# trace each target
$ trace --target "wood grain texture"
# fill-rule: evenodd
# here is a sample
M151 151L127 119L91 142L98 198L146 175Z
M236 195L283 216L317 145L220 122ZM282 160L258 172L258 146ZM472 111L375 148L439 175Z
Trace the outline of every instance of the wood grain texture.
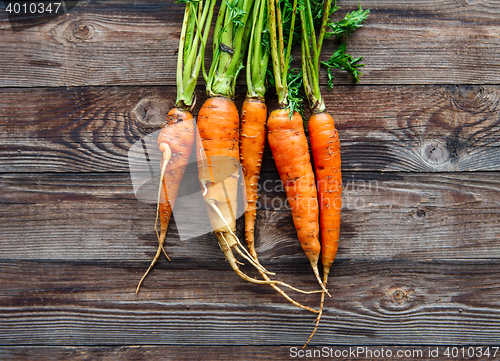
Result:
M0 33L2 46L0 50L0 87L110 85L144 85L175 84L176 49L180 32L183 6L172 1L153 0L139 3L126 1L81 1L68 13L42 25L19 32L5 30ZM469 1L416 1L363 1L363 7L373 10L365 25L350 38L349 51L354 57L364 56L366 66L363 70L362 84L498 84L500 79L500 61L498 55L500 49L499 0ZM340 4L344 11L337 13L334 19L340 19L346 11L356 10L358 1L347 0ZM325 45L325 54L330 54L338 44L329 40ZM349 78L339 72L336 78L339 84L351 83ZM212 58L208 52L207 63Z
M414 259L500 259L500 210L498 206L500 181L496 173L415 174L409 173L356 173L344 173L344 186L341 237L338 257L342 259ZM31 175L28 179L25 174L4 174L0 176L0 185L3 191L0 196L2 226L0 230L0 259L34 260L32 259L101 261L140 260L146 266L156 250L156 236L154 232L155 205L141 202L135 198L128 174L48 174ZM276 173L265 173L261 179L256 238L257 252L264 263L278 263L288 258L306 262L299 244L281 183ZM173 261L216 259L223 262L223 256L207 226L208 222L198 189L199 203L174 210L174 219L185 222L182 238L173 223L167 238L167 249ZM243 231L241 218L238 224L239 235Z
M211 345L218 344L242 346L301 345L311 330L315 316L292 306L268 286L254 285L227 276L228 272L219 262L187 262L180 268L161 269L162 275L155 274L143 291L134 295L135 279L140 273L137 264L123 263L28 262L3 262L1 279L4 289L0 301L3 316L0 322L0 343L12 345L85 345L89 346L134 344L141 345ZM497 326L500 315L499 292L499 274L494 261L340 261L333 265L332 299L328 299L322 325L312 345L378 345L382 344L401 345L496 344L500 341ZM318 300L318 296L297 295L299 301L314 305ZM281 263L279 270L295 273L295 263ZM208 285L218 279L217 291ZM211 271L200 273L197 267Z
M357 87L339 86L330 92L325 91L325 100L340 132L343 171L409 171L413 172L492 171L499 170L500 158L499 145L500 103L500 86L457 86L397 86ZM0 172L129 172L128 151L132 145L159 128L175 97L175 87L85 87L73 88L0 89ZM263 170L276 171L268 149L263 162ZM196 114L204 99L203 89L199 87ZM271 109L276 103L272 97L267 103ZM243 100L240 96L235 103L239 106ZM245 89L239 88L242 95Z
M162 256L137 295L133 291L157 249L154 223L158 160L154 136L175 100L175 67L183 5L168 1L84 0L62 17L16 32L0 5L0 216L0 359L5 360L258 360L294 360L289 347L301 347L313 329L314 315L294 307L268 286L248 284L234 274L209 230L205 207L201 204L195 166L188 168L165 245L172 262ZM309 350L347 350L358 345L417 351L405 360L437 360L427 352L440 344L439 355L443 357L446 346L500 345L500 273L497 266L500 255L500 44L500 0L362 1L362 7L372 9L366 24L349 39L348 53L365 57L361 84L354 86L346 75L335 72L335 89L322 88L325 101L336 122L342 146L343 200L340 248L331 272L325 314ZM319 288L296 236L286 199L268 147L264 156L257 221L257 250L262 263L281 280L310 291ZM317 308L319 296L290 293L296 300ZM344 0L335 19L358 7L358 0ZM344 354L325 359L374 360L362 353L356 357ZM206 97L202 82L198 83L196 113ZM236 102L239 108L245 93L244 80L239 79ZM248 263L240 267L256 278L258 274ZM266 99L270 109L276 106L275 95ZM237 234L243 238L242 219L237 222ZM327 53L340 44L327 40ZM452 359L484 360L460 356Z
M304 351L294 346L168 346L135 346L99 347L54 347L32 346L30 347L9 347L0 349L0 355L4 360L17 361L48 360L55 361L71 359L77 361L86 361L90 359L97 359L105 361L123 360L130 361L157 360L155 359L178 361L178 360L199 361L200 355L204 355L207 359L230 360L269 360L271 356L273 360L280 361L304 358L308 360L341 359L345 361L372 361L374 352L384 352L385 356L390 350L392 357L378 357L377 360L390 360L399 355L405 359L417 359L423 361L431 361L436 360L435 354L442 356L453 347L446 346L437 347L419 346L408 347L394 346L372 347L344 346L310 347ZM478 347L465 347L465 357L461 357L461 347L458 351L460 356L452 359L477 361L485 359L480 356L468 356L466 352L475 352L479 355ZM495 350L490 348L491 356ZM486 352L485 346L481 351ZM304 352L303 357L299 352Z

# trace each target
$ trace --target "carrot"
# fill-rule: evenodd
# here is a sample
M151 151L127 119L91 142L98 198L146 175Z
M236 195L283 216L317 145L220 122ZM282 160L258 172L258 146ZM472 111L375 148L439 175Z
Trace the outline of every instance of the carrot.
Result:
M161 197L158 202L157 211L157 220L159 214L160 224L160 233L158 236L159 243L157 251L148 269L141 279L137 287L136 294L145 278L159 258L163 250L166 257L170 260L164 249L164 244L170 219L183 175L188 164L195 137L193 117L189 111L177 108L174 108L168 113L166 122L159 135L157 141L159 148L163 155L162 164L162 169L160 181L161 193Z
M332 2L325 1L321 9L318 3L306 0L305 5L300 12L302 37L301 42L303 82L312 115L308 125L317 181L320 212L321 254L323 269L323 284L327 284L329 273L337 253L341 218L342 184L340 148L339 136L334 124L334 120L328 113L320 91L319 79L320 54L325 35ZM344 54L345 47L341 46L325 65L329 68L329 87L333 78L330 71L334 67L346 70L357 77L358 74L356 68L363 65L356 64L362 57L351 63L352 58ZM333 24L334 34L349 33L359 26L369 13L360 8L357 12L347 14L343 21ZM324 309L325 293L321 294L320 311L316 321L315 327L304 347L310 342L317 329ZM321 13L321 22L318 37L315 36L314 19ZM334 11L338 9L335 2Z
M256 215L256 204L258 197L257 193L266 136L267 107L264 100L266 91L266 72L269 59L269 49L263 41L263 34L267 29L266 0L255 0L252 17L252 27L249 40L246 70L246 77L247 89L246 98L242 106L241 113L240 148L240 158L245 184L245 198L246 202L245 217L245 237L250 254L257 259L254 243L254 231Z
M312 115L309 119L309 132L318 186L320 213L321 246L322 248L321 257L323 268L323 284L327 284L330 270L336 256L338 247L341 217L342 189L341 161L339 136L334 124L333 118L327 112L323 111ZM320 311L313 331L304 347L309 343L317 329L323 312L325 300L325 292L321 294Z
M297 0L293 0L293 5L284 1L268 0L268 9L271 51L274 81L279 103L281 108L273 111L268 120L268 139L279 174L284 186L291 209L293 220L300 243L310 262L317 280L324 292L328 292L324 286L319 274L318 263L321 246L319 242L319 220L317 194L314 175L310 159L308 145L304 130L301 116L294 110L300 107L299 101L291 96L288 81L290 77L288 72L295 29L295 21L297 10ZM290 18L290 22L286 24L288 37L284 28L283 18ZM282 6L284 11L292 11L282 16Z
M271 274L256 260L252 258L241 244L235 233L236 223L237 193L239 165L239 147L238 143L239 119L237 109L232 100L225 97L209 97L198 112L198 120L197 155L199 178L212 228L218 240L219 245L234 271L242 278L250 282L260 284L282 285L304 293L312 293L299 290L281 281L271 280L259 280L251 277L241 271L233 251L240 255L261 272Z
M248 49L246 72L247 90L246 98L241 108L240 153L240 161L245 183L244 195L246 203L245 216L245 238L249 252L255 261L259 261L255 246L255 229L258 194L258 184L265 144L266 134L267 108L264 99L267 88L266 83L267 67L269 59L269 48L263 40L267 27L267 21L266 0L255 0L253 12L253 20ZM271 283L273 288L290 302L296 306L315 313L319 312L299 303L286 294L283 290L276 285ZM267 281L271 280L264 271L259 270L262 278Z
M310 262L318 282L322 285L318 269L318 264L321 247L319 240L319 225L318 221L319 213L315 176L311 164L307 139L304 131L302 117L296 111L290 119L288 109L277 109L272 112L268 120L268 139L276 166L285 190L288 201L290 205L293 220L299 240L304 251Z
M326 112L320 112L312 115L309 119L309 131L318 187L320 211L320 223L322 252L321 256L323 268L324 282L326 284L329 272L337 253L339 237L342 196L342 182L341 167L340 144L338 132L335 128L334 121L330 114Z
M239 125L239 117L237 109L233 101L224 97L211 97L206 100L199 112L197 121L199 136L197 142L197 154L200 183L202 187L203 194L212 228L218 240L220 246L234 271L241 277L252 282L255 281L240 270L236 259L232 251L233 249L259 269L263 270L262 266L253 261L245 254L235 233L236 223L237 195L239 164L239 147L238 143Z
M158 240L158 246L157 251L149 267L139 282L136 290L137 294L144 280L160 257L162 250L166 257L170 260L164 249L164 245L169 223L182 179L195 141L194 120L190 110L194 104L194 91L198 74L201 68L205 44L208 36L215 0L201 0L197 2L187 2L186 5L179 47L177 67L177 97L176 106L170 110L157 139L157 143L162 155L162 161L158 195L155 228ZM160 221L160 231L158 232L157 225L158 217Z
M245 237L249 251L253 258L257 259L254 242L254 231L257 209L256 205L258 198L258 184L260 176L260 172L264 150L266 135L267 108L264 101L259 98L247 98L242 105L241 115L240 154L241 163L245 184L245 191L247 207L245 211Z

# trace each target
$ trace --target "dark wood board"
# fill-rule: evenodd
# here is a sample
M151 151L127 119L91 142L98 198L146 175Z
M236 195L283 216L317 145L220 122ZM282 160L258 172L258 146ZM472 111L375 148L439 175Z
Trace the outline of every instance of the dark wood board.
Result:
M496 173L446 173L433 175L413 173L372 173L344 172L342 235L338 257L342 259L413 259L500 259L500 210L499 205L500 179ZM156 250L156 236L154 229L155 205L136 200L128 174L44 173L40 174L3 174L0 178L0 186L4 191L0 194L2 227L0 231L0 259L34 260L141 261L146 265ZM306 261L297 239L284 193L276 173L264 173L260 181L261 191L258 208L257 250L263 262L281 262L281 258ZM193 207L176 207L173 219L186 225L181 235L173 222L167 240L167 249L172 259L197 260L216 258L222 262L223 258L214 236L207 230L208 220L201 201ZM238 230L242 231L243 219L238 219Z
M158 247L154 227L158 156L154 138L175 98L175 67L183 5L170 1L80 1L65 14L19 32L11 25L0 1L0 295L0 360L263 360L330 359L355 360L387 360L395 358L351 353L352 349L407 351L406 360L491 360L500 345L500 167L500 4L499 0L472 1L363 1L361 5L372 10L366 24L349 39L348 52L355 57L364 55L361 83L356 85L343 73L335 73L335 88L329 92L322 69L323 95L339 131L342 147L343 197L340 247L329 281L332 298L327 299L324 317L306 355L297 353L313 329L314 315L293 306L268 286L247 283L234 274L209 230L204 204L189 203L200 199L195 167L188 168L179 200L166 242L170 263L162 256L137 295L133 292ZM279 177L267 146L260 183L256 243L261 262L281 280L307 290L318 289L308 261L299 245ZM317 308L320 296L288 292L298 301ZM344 0L336 18L358 7L358 0ZM196 113L206 98L201 80L197 89ZM240 78L235 103L240 107L246 88ZM257 272L248 263L240 267L255 277ZM327 41L326 50L331 53L340 42ZM490 357L480 356L481 346L490 346ZM243 219L237 221L237 234L243 239ZM277 103L272 93L266 101L271 110Z
M7 21L0 23L2 43L0 50L0 87L110 85L150 85L171 84L175 82L176 49L180 34L183 6L172 1L88 1L81 1L66 14L50 22L19 32L11 32ZM362 84L498 84L500 79L499 41L500 27L498 21L500 5L499 0L477 1L388 1L362 1L363 8L371 9L372 13L365 26L350 38L349 51L354 57L365 56ZM357 9L358 1L346 0L339 4L344 9L335 16L339 20L346 12ZM338 43L328 41L324 54L330 54ZM349 84L349 79L339 73L337 82ZM206 61L211 59L209 52Z
M337 86L330 92L324 89L325 99L337 123L342 146L343 171L399 171L422 172L475 171L498 171L500 163L499 139L500 109L500 86L465 86L451 85L447 86ZM175 87L84 87L70 88L0 89L0 166L1 172L129 172L129 148L142 138L158 129L175 96ZM263 163L263 170L275 170L269 150ZM201 87L197 93L199 99L195 114L205 98ZM237 105L241 105L244 88L239 88ZM271 110L277 104L271 96L268 105Z
M107 347L50 347L37 346L33 347L11 347L0 349L0 356L6 359L17 361L48 360L56 361L71 359L77 361L86 361L90 359L97 359L105 361L121 360L126 361L160 360L176 361L180 360L191 361L199 361L202 354L206 359L243 360L267 360L271 358L277 361L303 359L311 360L340 359L346 361L373 361L373 355L382 354L385 357L377 357L377 360L390 360L396 357L407 360L412 358L424 361L432 361L447 354L458 353L459 357L453 357L454 360L485 360L483 353L487 353L487 347L472 347L456 348L448 346L425 347L409 347L387 346L378 347L364 346L335 346L311 347L305 350L292 346L190 346L129 346ZM490 347L489 352L492 358L496 350ZM385 356L390 352L391 357Z
M144 269L139 263L117 262L88 262L30 261L1 263L3 291L0 301L2 312L0 343L6 345L131 345L208 345L301 346L311 331L316 315L294 307L266 285L251 285L233 275L223 261L185 261L159 266L138 294L134 294L136 281ZM500 315L498 261L416 261L400 260L390 261L338 260L333 270L332 298L327 300L321 327L311 345L477 345L495 345L500 342L497 326ZM298 287L314 289L314 280L307 271L307 263L281 261L277 269L293 279ZM319 296L292 294L296 300L309 305L317 304Z

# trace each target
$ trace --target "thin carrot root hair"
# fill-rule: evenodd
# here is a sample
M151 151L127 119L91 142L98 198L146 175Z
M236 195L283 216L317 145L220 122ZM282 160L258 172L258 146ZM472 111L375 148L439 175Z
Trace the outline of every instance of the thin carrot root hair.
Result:
M259 284L280 285L300 293L307 294L322 292L321 290L309 291L302 290L292 286L284 282L276 280L271 280L266 274L275 275L274 273L268 271L261 265L259 261L252 258L246 249L241 243L236 235L226 223L226 230L221 230L221 229L214 231L218 240L219 245L229 263L238 276L249 282ZM259 280L249 276L239 268L238 264L241 264L234 255L233 250L245 259L263 275L266 275L267 279ZM216 204L214 200L209 198L204 201L220 216L224 224L226 222ZM316 311L305 306L299 307L304 308L316 313Z
M320 306L319 312L315 322L315 325L313 330L306 343L304 344L303 349L307 346L313 337L317 330L319 326L320 320L322 316L324 308L325 298L325 292L323 291L321 295ZM323 282L326 286L328 278L329 268L327 270L325 266L325 271L324 275Z
M315 313L320 313L321 310L316 310L302 304L298 302L293 299L285 292L275 284L270 284L270 286L276 291L280 294L291 303L296 306L302 309ZM264 273L260 272L261 276L267 281L271 281L268 276ZM324 293L324 291L320 290L320 292ZM319 291L314 291L317 292Z
M323 281L322 281L320 276L318 267L317 262L312 261L310 262L314 273L318 282L322 288L323 293L325 293L330 297L332 297L328 290L326 288L326 283Z
M170 262L170 259L164 248L164 242L166 237L167 229L161 229L159 234L158 227L158 222L160 210L160 204L162 187L164 184L164 176L167 166L170 161L172 154L171 149L167 143L161 143L160 149L163 154L162 160L163 162L161 170L159 187L158 192L157 201L157 205L155 223L155 229L159 243L157 251L150 265L147 270L144 274L139 282L135 293L137 294L143 282L151 270L158 260L162 252L162 250L166 257Z

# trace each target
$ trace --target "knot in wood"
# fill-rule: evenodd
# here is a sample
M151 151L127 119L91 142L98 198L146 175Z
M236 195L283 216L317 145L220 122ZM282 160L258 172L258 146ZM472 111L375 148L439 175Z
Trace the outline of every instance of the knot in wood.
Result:
M434 166L438 166L448 162L450 157L449 158L449 153L447 148L446 143L440 140L430 140L423 144L422 151L422 156L425 161L429 164Z
M138 129L147 134L160 128L166 120L169 109L173 106L172 102L168 100L152 96L148 96L139 100L131 112L131 120Z
M416 212L417 217L422 218L426 216L426 212L422 209L418 209Z
M393 293L393 297L396 301L400 302L406 300L408 296L404 291L400 289L396 289Z
M76 23L73 29L73 36L77 39L85 41L86 40L90 39L92 36L92 32L91 28L87 23L83 22L79 22L77 23Z

